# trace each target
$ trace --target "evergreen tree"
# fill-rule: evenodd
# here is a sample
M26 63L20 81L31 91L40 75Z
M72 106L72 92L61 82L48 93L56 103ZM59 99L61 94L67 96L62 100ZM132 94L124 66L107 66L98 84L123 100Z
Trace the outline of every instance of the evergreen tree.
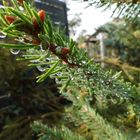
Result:
M53 26L49 18L43 10L38 11L29 4L24 1L16 0L11 0L12 6L3 5L5 6L0 9L0 29L2 34L1 37L7 36L13 39L14 42L8 43L6 42L0 43L0 47L23 50L23 55L17 60L27 60L30 62L30 66L39 66L45 70L42 74L37 77L37 82L43 82L48 77L55 78L57 84L61 95L73 103L71 106L65 108L65 112L60 120L58 124L44 124L40 121L35 122L32 126L33 130L37 133L40 140L52 139L55 140L92 140L138 140L140 135L139 131L140 127L139 115L140 105L140 89L124 81L121 77L120 73L115 73L112 71L107 71L100 67L100 65L96 64L93 59L89 59L86 52L78 48L75 41L66 37L60 29Z

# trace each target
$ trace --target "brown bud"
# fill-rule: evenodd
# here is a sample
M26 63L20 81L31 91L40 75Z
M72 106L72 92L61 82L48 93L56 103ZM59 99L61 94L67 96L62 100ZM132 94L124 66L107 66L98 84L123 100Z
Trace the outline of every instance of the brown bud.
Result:
M66 54L70 53L70 49L65 47L66 48L62 48L61 51L62 56L63 55L68 55Z
M44 22L45 18L45 11L44 10L40 10L38 13L39 16L41 21Z
M16 17L14 16L9 15L5 15L4 17L8 23L8 24L12 24L16 19Z
M17 3L23 4L23 1L25 0L16 0L19 2Z
M37 21L35 17L34 16L32 20L34 28L37 29L39 28L38 22Z
M32 40L32 44L37 45L39 45L41 42L41 40L37 38Z

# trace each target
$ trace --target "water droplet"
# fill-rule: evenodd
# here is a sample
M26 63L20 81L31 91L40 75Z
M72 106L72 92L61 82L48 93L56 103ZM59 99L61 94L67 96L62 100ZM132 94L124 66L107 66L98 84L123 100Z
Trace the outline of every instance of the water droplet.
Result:
M45 51L43 48L42 44L39 45L41 51Z
M117 104L117 100L115 99L111 99L111 100L113 104Z
M44 72L46 69L46 67L42 66L37 66L37 68L40 72Z
M58 85L60 82L61 81L57 78L55 78L55 81Z
M94 70L93 74L97 74L96 70L95 72Z
M125 99L122 97L120 97L120 100L123 101Z
M19 37L18 40L20 42L24 42L24 39L21 37Z
M38 60L30 60L30 62L34 63L38 63Z
M82 61L82 64L86 64L86 61Z
M112 81L110 80L106 80L105 83L106 85L110 85Z
M104 84L104 81L101 81L101 84Z
M79 100L80 98L78 95L77 99Z
M124 92L125 95L127 95L127 92Z
M21 6L19 6L19 9L22 11L24 11L24 8Z
M53 59L49 58L46 58L46 61L51 61Z
M81 72L81 69L79 68L76 70L79 72Z
M62 76L62 74L63 73L59 72L58 71L57 76Z
M32 42L33 41L32 36L28 35L23 35L23 39L24 37L27 41Z
M68 59L69 64L70 63L72 63L74 62L70 59Z
M115 93L114 95L119 98L120 97L119 94Z
M1 39L6 38L6 34L5 34L1 32L0 33L0 37Z
M131 91L131 88L128 88L128 91Z
M16 49L10 49L10 52L15 55L19 54L20 50Z

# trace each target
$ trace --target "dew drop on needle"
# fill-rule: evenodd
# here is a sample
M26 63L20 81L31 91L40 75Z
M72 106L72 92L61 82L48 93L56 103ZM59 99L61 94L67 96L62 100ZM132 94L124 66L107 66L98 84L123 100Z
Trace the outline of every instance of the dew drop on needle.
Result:
M19 54L20 50L16 49L10 49L10 52L15 55Z

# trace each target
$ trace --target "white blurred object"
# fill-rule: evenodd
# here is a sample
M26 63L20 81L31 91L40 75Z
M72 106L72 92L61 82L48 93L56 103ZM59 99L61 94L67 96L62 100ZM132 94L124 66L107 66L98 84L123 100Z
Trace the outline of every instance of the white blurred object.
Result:
M64 2L67 4L68 2L68 0L58 0Z
M101 60L103 61L105 56L105 51L104 38L104 34L103 33L99 33L99 37L100 45L100 50ZM101 62L102 69L104 67L104 63L105 62Z
M66 2L66 0L60 0L58 1Z

